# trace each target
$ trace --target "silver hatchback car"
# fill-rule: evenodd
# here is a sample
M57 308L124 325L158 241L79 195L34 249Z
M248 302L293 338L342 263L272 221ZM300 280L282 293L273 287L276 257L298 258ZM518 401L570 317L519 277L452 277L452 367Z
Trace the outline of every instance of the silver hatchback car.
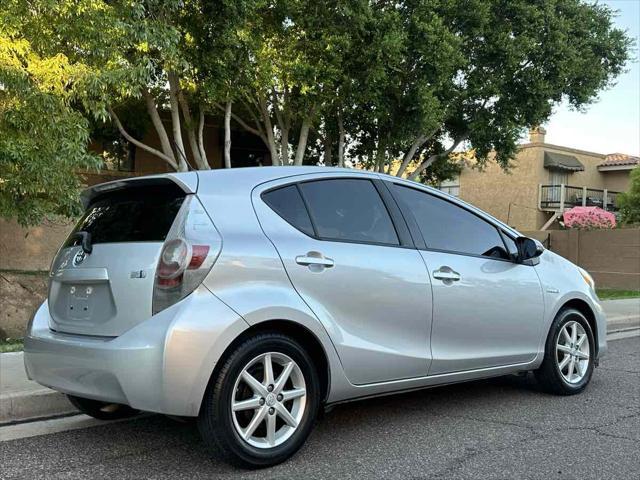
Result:
M533 370L543 390L563 395L581 392L588 384L598 360L606 351L605 319L590 274L467 203L419 184L372 172L316 167L263 167L142 177L94 186L84 193L86 212L59 251L51 267L48 300L36 311L25 338L25 366L30 379L67 394L80 411L101 419L117 419L145 411L197 418L200 432L212 451L241 466L259 467L281 462L297 451L309 435L320 409L341 402L390 393Z

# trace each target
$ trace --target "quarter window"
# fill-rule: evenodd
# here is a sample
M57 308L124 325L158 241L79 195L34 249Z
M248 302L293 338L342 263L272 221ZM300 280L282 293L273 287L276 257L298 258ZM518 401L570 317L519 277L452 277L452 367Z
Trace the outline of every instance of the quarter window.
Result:
M394 245L399 245L399 240L391 219L387 210L381 198L372 182L365 179L332 179L301 183L300 187L307 204L318 237L324 239Z
M458 206L453 203L415 189L394 184L394 190L402 203L405 210L412 212L428 248L466 254L479 255L503 259L511 259L497 228L465 209Z
M296 186L291 185L285 187L270 191L262 195L263 200L279 215L290 224L308 235L313 236L314 232L307 210Z

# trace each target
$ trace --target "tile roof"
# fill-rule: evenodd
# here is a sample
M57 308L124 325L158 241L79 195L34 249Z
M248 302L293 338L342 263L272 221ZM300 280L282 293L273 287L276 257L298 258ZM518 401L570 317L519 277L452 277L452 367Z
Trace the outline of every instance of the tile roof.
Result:
M599 165L599 167L618 166L627 166L640 165L640 157L619 153L613 153L605 156L605 161Z

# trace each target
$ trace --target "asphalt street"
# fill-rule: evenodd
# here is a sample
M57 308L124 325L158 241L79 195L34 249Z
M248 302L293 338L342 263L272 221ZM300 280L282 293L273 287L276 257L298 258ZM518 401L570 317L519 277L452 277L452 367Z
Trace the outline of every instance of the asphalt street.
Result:
M640 336L609 342L610 352L596 371L590 386L583 394L570 397L556 397L539 392L533 378L513 376L386 397L338 406L323 417L304 448L292 460L271 469L256 471L237 470L219 461L201 443L195 425L177 423L160 415L53 434L0 442L0 479L25 478L96 479L189 478L367 478L598 479L636 479L640 468Z

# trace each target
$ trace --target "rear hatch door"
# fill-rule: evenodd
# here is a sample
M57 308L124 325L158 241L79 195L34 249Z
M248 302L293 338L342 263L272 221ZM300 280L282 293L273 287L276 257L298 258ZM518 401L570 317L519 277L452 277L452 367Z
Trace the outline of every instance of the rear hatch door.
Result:
M187 184L173 180L169 177L150 177L94 187L85 194L87 206L85 212L55 257L50 274L48 303L51 314L51 328L57 332L114 337L120 335L152 315L152 299L156 266L166 236L187 194L193 193ZM83 247L83 237L90 236L90 244Z

